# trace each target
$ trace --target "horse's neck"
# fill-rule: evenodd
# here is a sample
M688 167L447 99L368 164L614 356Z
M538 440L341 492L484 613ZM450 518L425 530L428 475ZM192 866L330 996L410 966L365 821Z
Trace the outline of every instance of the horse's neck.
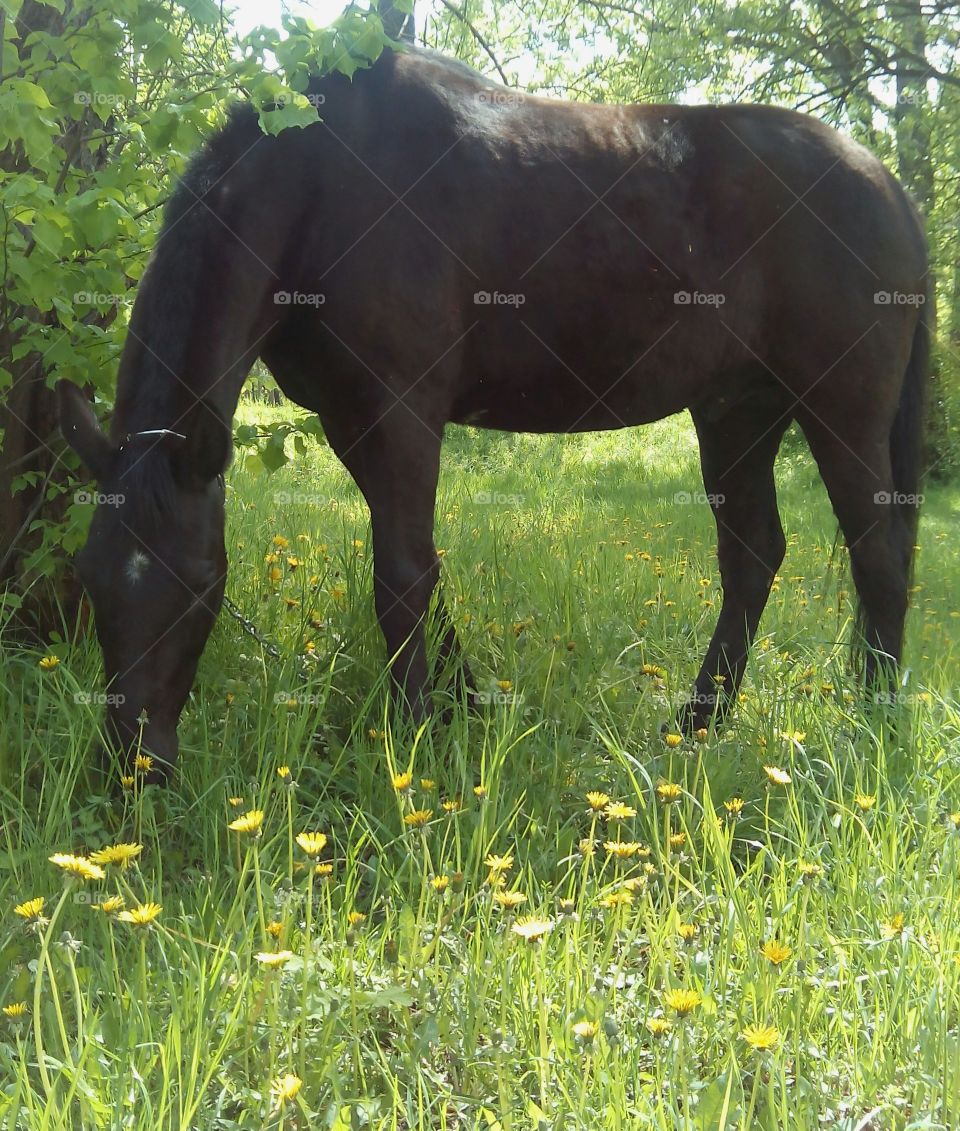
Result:
M234 255L205 255L203 246L191 248L193 261L183 264L186 249L176 242L178 231L165 235L140 285L120 365L113 429L115 439L136 431L161 428L174 430L201 398L211 405L227 423L232 419L245 378L257 356L276 309L262 297L270 294L267 266L233 263ZM210 237L222 239L217 232Z

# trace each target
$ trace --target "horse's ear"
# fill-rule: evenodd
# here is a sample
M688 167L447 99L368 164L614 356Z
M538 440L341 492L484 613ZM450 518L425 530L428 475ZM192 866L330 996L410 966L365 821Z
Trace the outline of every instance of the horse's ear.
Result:
M56 388L60 429L65 440L98 481L105 476L113 450L111 443L98 422L91 403L82 390L69 380L62 379L57 382Z
M226 470L232 451L232 436L230 426L210 402L200 398L185 418L176 425L185 435L185 441L177 448L176 465L178 473L185 481L194 485L204 486Z

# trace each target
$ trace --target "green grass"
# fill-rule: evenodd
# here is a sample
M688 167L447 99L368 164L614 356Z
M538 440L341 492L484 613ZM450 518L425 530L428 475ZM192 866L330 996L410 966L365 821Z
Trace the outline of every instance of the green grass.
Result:
M691 429L671 420L634 433L568 438L501 437L450 430L437 511L446 594L489 707L413 733L386 711L383 646L372 614L368 518L358 493L329 450L314 448L268 479L238 465L230 473L231 596L285 652L277 663L229 617L220 618L182 724L182 773L173 790L129 789L118 803L90 767L100 719L96 641L53 642L60 666L40 671L41 653L5 652L1 694L0 1001L27 1005L22 1020L0 1018L0 1128L859 1128L953 1128L960 1125L960 917L956 916L960 809L957 564L950 554L959 496L942 488L927 498L909 639L909 679L896 711L871 711L848 672L849 585L824 492L803 449L791 441L778 466L789 547L734 718L724 731L672 749L660 734L695 673L718 611L712 520L707 507L675 501L701 489ZM144 845L139 862L99 883L67 882L47 859L53 852L88 852L120 840ZM115 893L164 907L152 926L135 928L90 906ZM494 903L488 855L512 855L504 889L527 897L513 913ZM316 875L294 836L305 829L326 832L329 876ZM589 811L586 793L600 790L637 811L619 823ZM777 1027L776 1048L753 1052L741 1034L752 1023ZM552 923L543 939L528 942L511 928L526 913ZM683 1020L666 1003L669 988L694 989L699 1002ZM265 812L260 838L227 830L245 809ZM43 895L48 923L25 924L13 905ZM289 1072L303 1080L296 1097L278 1106L271 1082ZM643 846L619 863L603 846L618 839ZM760 952L773 939L792 949L779 967ZM667 780L683 787L680 800L664 805L655 788ZM289 949L287 965L271 970L256 954ZM790 785L768 784L765 764L786 770ZM403 821L419 809L433 811L423 830ZM413 787L398 793L391 777L410 769ZM735 821L722 804L738 796L745 805ZM672 1029L657 1036L648 1023L666 1017ZM264 557L279 551L276 582Z

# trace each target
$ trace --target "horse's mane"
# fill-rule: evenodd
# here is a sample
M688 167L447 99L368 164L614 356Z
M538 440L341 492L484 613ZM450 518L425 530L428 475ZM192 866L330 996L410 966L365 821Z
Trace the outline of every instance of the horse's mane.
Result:
M135 420L138 428L178 428L184 399L173 375L183 372L190 336L184 331L194 317L203 280L204 251L207 240L220 236L221 226L209 213L216 210L216 189L224 177L256 140L260 127L255 109L246 102L231 106L224 126L209 137L191 159L165 207L163 222L138 299L141 348L135 365L123 376L118 392L112 439L121 447L116 466L117 490L125 496L125 521L146 537L175 506L176 481L171 461L170 439L141 437L126 445L125 429Z

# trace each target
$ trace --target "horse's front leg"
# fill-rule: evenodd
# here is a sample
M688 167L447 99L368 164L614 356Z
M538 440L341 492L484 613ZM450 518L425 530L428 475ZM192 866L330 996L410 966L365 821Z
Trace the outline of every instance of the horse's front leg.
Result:
M426 618L441 569L433 538L434 516L443 425L426 422L418 415L398 409L384 415L372 428L367 421L329 412L323 416L324 427L332 446L359 486L371 511L375 607L385 642L396 696L418 722L429 714L430 685L426 641ZM441 657L454 656L458 650L452 624L447 616L442 625Z
M391 673L397 695L418 722L429 714L430 681L427 658L425 624L430 601L439 577L439 562L433 542L433 493L428 503L414 493L406 506L396 501L371 507L373 531L375 607L386 644Z

